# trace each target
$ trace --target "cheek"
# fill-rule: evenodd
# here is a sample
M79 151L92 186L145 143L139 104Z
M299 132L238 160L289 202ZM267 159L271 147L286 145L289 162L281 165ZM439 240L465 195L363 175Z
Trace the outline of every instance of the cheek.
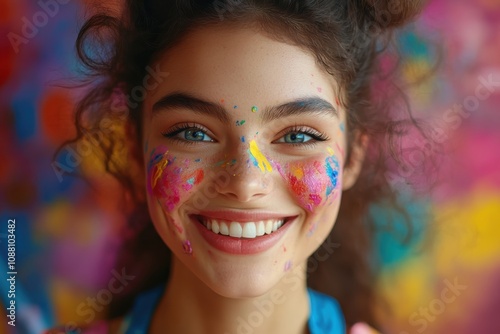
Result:
M151 153L147 169L147 181L148 193L159 199L161 204L169 211L174 210L177 205L183 201L204 178L204 171L201 169L194 169L190 168L190 161L186 160L182 165L178 163L174 157L170 155L165 147L157 147Z
M339 181L339 165L338 160L333 154L322 160L311 160L303 162L299 162L289 163L282 166L277 165L278 170L287 183L294 196L301 206L312 213L318 206L323 205L333 200L338 197Z

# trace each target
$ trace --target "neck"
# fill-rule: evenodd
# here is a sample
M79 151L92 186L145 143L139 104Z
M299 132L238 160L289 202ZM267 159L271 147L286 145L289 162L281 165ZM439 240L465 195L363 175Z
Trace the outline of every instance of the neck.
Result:
M233 334L240 333L249 333L303 334L308 333L307 322L309 315L309 303L306 286L305 266L296 267L295 271L291 271L278 284L265 294L257 297L241 299L227 298L215 293L202 282L188 269L173 257L171 275L164 294L153 316L150 333L164 333L167 329L169 334L190 333L208 334L213 333Z

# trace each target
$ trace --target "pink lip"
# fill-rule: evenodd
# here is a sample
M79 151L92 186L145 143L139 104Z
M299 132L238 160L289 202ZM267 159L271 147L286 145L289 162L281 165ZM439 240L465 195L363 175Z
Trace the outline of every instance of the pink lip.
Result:
M285 219L291 217L290 215L269 212L255 211L239 211L222 210L218 211L202 211L195 214L214 219L219 219L228 221L247 222L254 222L263 220L274 219Z
M292 219L287 219L281 228L274 232L268 235L265 235L251 239L245 238L238 238L217 234L210 231L200 222L196 216L191 216L202 236L212 247L226 253L237 255L245 255L254 254L266 251L278 243L292 224L296 217ZM269 219L273 219L269 215L265 215ZM229 220L242 221L235 219L227 219ZM277 216L278 218L282 218L284 216ZM251 221L249 217L247 221Z

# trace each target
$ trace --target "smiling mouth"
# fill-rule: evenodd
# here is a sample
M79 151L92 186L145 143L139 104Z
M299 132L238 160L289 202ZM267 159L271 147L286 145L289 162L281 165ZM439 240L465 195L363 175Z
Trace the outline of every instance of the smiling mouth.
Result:
M286 217L279 219L271 219L255 221L256 222L248 221L242 222L222 220L223 219L217 219L201 216L196 216L197 220L206 228L213 233L237 238L241 238L252 239L266 235L269 235L275 232L279 229L291 219L291 217Z

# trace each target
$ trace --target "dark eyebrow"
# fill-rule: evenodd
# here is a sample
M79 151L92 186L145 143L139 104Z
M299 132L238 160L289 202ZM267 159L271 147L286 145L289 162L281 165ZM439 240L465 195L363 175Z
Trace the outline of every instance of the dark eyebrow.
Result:
M222 123L229 124L230 120L227 111L220 105L200 99L188 94L179 92L174 92L163 97L155 103L152 108L152 112L153 116L164 110L179 108L189 109L196 113L207 115L218 118Z
M338 113L331 103L319 97L314 96L310 97L306 97L302 98L276 106L264 109L261 116L263 122L265 123L284 117L303 114L305 113L339 117Z
M225 124L229 124L230 120L229 113L221 106L215 103L203 100L186 93L178 92L174 92L163 97L155 103L152 108L153 116L164 110L179 108L189 109L196 113L215 117ZM265 108L260 114L262 122L265 123L284 117L306 113L333 116L338 116L337 110L327 101L319 97L314 96L312 97L306 97L302 98L276 106Z

